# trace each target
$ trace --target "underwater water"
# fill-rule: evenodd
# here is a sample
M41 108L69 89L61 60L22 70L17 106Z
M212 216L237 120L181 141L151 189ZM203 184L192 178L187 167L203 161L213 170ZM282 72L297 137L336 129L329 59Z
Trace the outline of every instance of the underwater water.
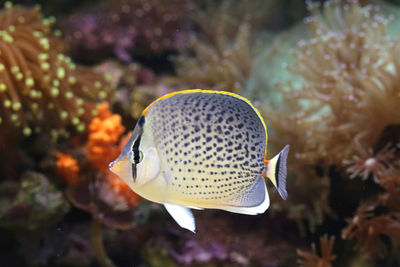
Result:
M0 2L0 266L138 266L142 267L175 266L400 266L400 23L400 2L396 0L215 0L82 0L17 0ZM279 153L286 145L290 145L285 172L286 151ZM179 91L200 88L204 91Z

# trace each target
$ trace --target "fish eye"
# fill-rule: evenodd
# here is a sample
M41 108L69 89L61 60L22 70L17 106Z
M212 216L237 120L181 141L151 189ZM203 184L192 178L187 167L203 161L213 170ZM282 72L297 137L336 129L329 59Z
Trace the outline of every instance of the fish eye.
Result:
M142 151L138 150L136 151L134 151L134 162L135 164L139 164L142 160L143 159L143 155Z
M143 155L142 151L138 150L132 150L129 154L129 159L132 164L136 164L135 165L140 163L143 159Z

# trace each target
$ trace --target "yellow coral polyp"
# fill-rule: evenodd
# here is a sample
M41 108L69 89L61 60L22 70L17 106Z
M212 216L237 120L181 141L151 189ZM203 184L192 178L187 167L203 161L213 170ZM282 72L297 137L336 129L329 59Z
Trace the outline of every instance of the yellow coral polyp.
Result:
M25 23L25 18L23 16L19 16L17 19L18 22L22 24Z
M46 71L48 71L50 68L50 64L47 62L43 62L40 66L41 70Z
M85 127L86 128L84 124L82 124L82 123L78 125L76 129L77 129L78 132L82 132L85 131Z
M76 83L76 78L74 76L70 76L69 78L68 76L68 83L72 85Z
M5 100L3 103L4 107L6 108L10 108L12 106L12 102L9 100Z
M11 72L11 73L15 74L19 73L20 70L18 66L13 66L10 68Z
M60 113L60 117L62 120L66 120L68 117L68 113L65 111L61 111Z
M54 17L43 19L38 8L25 8L7 3L8 8L0 10L0 45L1 49L0 58L0 116L3 122L0 128L10 126L27 136L27 129L46 128L46 133L57 132L72 124L76 126L77 130L84 130L91 117L90 112L82 112L81 110L92 110L95 106L96 101L102 98L110 98L113 90L106 82L103 76L88 68L76 65L71 59L63 54L63 46L51 30L51 26L55 21Z
M34 86L35 82L34 84L34 79L32 78L28 78L25 80L25 84L28 88L32 88L30 87Z
M51 88L51 89L50 93L52 97L57 97L59 94L59 89L55 87Z
M84 102L82 98L77 98L76 101L76 105L78 106L82 106Z
M31 109L34 110L38 110L39 108L39 107L38 103L32 103L31 105Z
M8 1L6 1L4 5L4 7L8 9L9 8L13 7L13 6L12 2Z
M12 122L17 122L18 120L19 119L17 114L11 114L10 118Z
M38 55L38 59L41 61L44 61L48 59L49 58L49 54L45 53L42 53Z
M10 44L13 43L14 40L13 37L6 32L2 32L2 40L5 42Z
M23 79L24 75L20 72L15 75L16 79L16 80L21 81Z
M74 96L73 93L71 91L67 91L65 94L65 98L68 99L74 98L72 97Z
M72 124L74 125L78 125L80 123L80 119L78 117L74 117L72 120Z
M27 127L26 126L23 130L23 135L25 136L29 136L33 133L32 132L31 128Z
M53 86L55 87L59 87L60 85L60 81L56 79L55 78L52 82Z
M43 47L44 50L48 50L50 48L49 41L47 38L42 38L39 40L39 44Z
M57 75L58 79L64 79L65 75L66 75L65 70L65 69L61 67L57 69Z
M19 102L14 102L12 105L12 109L15 111L17 111L21 109L21 103Z
M108 94L104 91L100 91L98 95L100 99L105 99L107 95Z

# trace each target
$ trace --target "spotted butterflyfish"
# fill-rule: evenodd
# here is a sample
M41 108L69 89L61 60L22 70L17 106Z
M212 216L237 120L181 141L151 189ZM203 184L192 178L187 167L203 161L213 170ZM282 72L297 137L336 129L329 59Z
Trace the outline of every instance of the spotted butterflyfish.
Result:
M248 99L230 92L194 89L175 92L161 97L153 102L144 110L127 142L118 158L110 164L110 170L116 174L135 192L148 200L162 204L180 226L195 233L195 221L191 209L218 209L236 213L252 215L264 213L270 204L265 180L269 178L283 199L287 199L286 182L286 161L290 145L285 146L282 151L270 160L266 160L267 135L266 126L259 112Z

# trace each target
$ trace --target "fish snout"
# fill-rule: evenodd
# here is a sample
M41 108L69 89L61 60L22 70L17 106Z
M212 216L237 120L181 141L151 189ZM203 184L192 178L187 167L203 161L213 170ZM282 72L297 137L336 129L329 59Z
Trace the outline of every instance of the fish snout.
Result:
M109 163L109 170L114 173L117 174L118 174L120 167L119 160L117 157L117 159Z
M127 156L121 156L109 164L109 170L120 177L120 178L125 179L131 180L130 178L132 174L132 169L131 164Z

